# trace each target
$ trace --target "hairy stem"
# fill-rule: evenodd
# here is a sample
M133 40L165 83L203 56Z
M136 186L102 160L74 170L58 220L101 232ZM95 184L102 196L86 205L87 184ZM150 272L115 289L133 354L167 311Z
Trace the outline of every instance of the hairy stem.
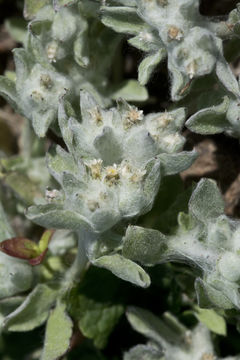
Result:
M73 263L66 273L62 283L62 288L64 291L70 288L76 283L80 281L83 275L84 274L88 264L88 257L87 259L84 243L80 237L78 240L78 247L77 254Z

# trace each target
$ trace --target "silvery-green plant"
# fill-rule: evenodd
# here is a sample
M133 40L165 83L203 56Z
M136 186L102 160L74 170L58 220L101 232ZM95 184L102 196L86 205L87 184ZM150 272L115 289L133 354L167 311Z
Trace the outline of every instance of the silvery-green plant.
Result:
M240 305L239 288L239 273L238 271L240 262L239 249L239 222L232 220L224 215L224 204L220 193L216 185L212 180L202 179L194 191L189 201L189 214L180 213L178 217L178 227L174 234L170 235L165 235L157 230L131 226L127 229L126 235L123 242L123 255L132 260L148 266L169 261L176 261L183 262L193 267L197 270L196 274L195 289L197 293L198 302L201 307L215 307L223 309L227 309L234 308L239 309Z
M111 97L122 96L130 100L146 101L147 95L146 90L133 80L118 85L109 89L109 73L116 48L119 43L120 37L112 31L102 26L96 15L98 6L89 9L88 2L85 9L81 2L75 1L59 6L54 2L50 1L37 12L29 25L28 37L24 48L14 50L14 55L16 70L16 80L14 81L6 77L0 77L0 93L15 109L32 122L32 126L38 136L43 137L48 129L56 121L59 98L67 92L72 103L76 102L81 88L86 89L94 94L101 105L111 104ZM34 1L34 8L38 6ZM98 36L98 42L94 41Z
M147 344L137 345L124 355L124 360L136 360L140 358L145 360L173 360L177 359L182 360L221 360L216 354L210 333L207 327L200 323L195 328L191 330L188 329L173 316L169 313L164 313L163 321L148 311L140 308L132 307L127 310L127 317L133 329L145 336L149 340ZM239 355L235 357L227 357L223 360L235 360L239 359Z
M177 173L189 167L196 157L196 152L181 152L185 140L180 134L185 116L184 108L170 112L149 114L145 117L142 111L120 99L118 107L105 110L101 108L90 94L83 91L80 97L81 117L80 121L76 119L73 109L67 101L63 100L59 108L59 126L68 151L58 146L53 153L49 153L47 157L48 170L61 186L48 203L30 207L26 215L29 219L45 227L71 229L79 232L79 242L83 242L90 259L95 262L96 252L96 245L101 237L114 237L113 234L105 234L118 225L118 233L125 223L133 220L149 211L152 207L163 176ZM118 274L120 263L111 258L98 259L97 264L109 267L114 272ZM131 267L119 277L147 286L149 282L134 280ZM119 244L120 239L116 244L116 257ZM110 253L114 250L110 247Z
M201 15L199 11L199 1L191 0L178 1L176 0L162 0L118 1L112 0L107 2L107 5L101 8L103 23L118 32L134 36L128 40L130 44L148 54L140 63L138 71L140 84L146 84L154 70L163 59L167 57L168 67L172 80L171 95L173 100L178 100L187 94L193 80L197 78L211 73L215 71L219 79L229 91L238 96L239 91L233 75L223 55L223 50L222 39L228 39L239 35L239 14L238 9L232 11L229 16L225 21L221 21Z
M24 358L47 360L68 359L68 353L79 340L80 359L106 360L106 355L98 350L105 347L112 332L127 308L127 317L133 328L149 339L147 345L137 345L127 352L128 347L120 348L116 359L135 360L211 360L224 358L218 355L210 334L227 336L226 320L239 327L240 285L239 222L224 215L224 203L215 182L204 179L197 184L188 201L178 174L191 166L198 154L194 151L185 151L185 138L182 134L191 98L186 96L183 107L173 105L169 110L155 112L143 111L141 103L149 98L144 86L161 60L167 57L169 74L172 78L171 99L179 100L190 91L192 82L196 88L200 77L205 81L205 75L218 74L217 99L226 94L223 104L193 115L187 122L189 127L199 119L204 133L225 131L238 137L238 110L239 88L238 83L223 55L223 39L230 42L239 36L239 7L221 20L200 15L198 1L188 0L122 0L111 1L77 0L26 0L24 6L25 18L29 21L26 36L15 37L24 43L24 47L13 50L17 74L7 72L6 77L0 77L0 93L24 117L18 155L9 157L4 152L0 154L1 199L0 215L0 352L14 360L14 356L3 347L9 335L26 332L28 337L41 326L46 325L43 347L30 354L24 354ZM128 42L147 54L139 66L139 83L135 80L123 80L109 72L118 70L123 36L116 33L135 35ZM160 293L162 299L158 313L164 313L162 321L149 311ZM180 322L172 314L195 318L189 328ZM164 215L168 232L157 230ZM35 224L46 228L39 240L39 228ZM173 202L166 214L168 195ZM141 302L146 303L147 310L140 310ZM170 194L163 194L167 183ZM237 356L231 356L224 360L237 360Z
M224 132L227 134L237 138L239 138L240 134L239 107L239 101L240 91L237 97L227 92L224 97L218 96L218 102L207 108L203 108L195 113L190 117L186 123L186 126L192 131L201 134L216 134Z

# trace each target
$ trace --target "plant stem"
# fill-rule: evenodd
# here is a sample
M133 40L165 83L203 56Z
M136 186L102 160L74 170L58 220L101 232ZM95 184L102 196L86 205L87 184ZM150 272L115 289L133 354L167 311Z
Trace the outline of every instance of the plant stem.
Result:
M80 281L87 267L88 261L88 257L87 259L84 243L80 237L78 240L78 247L77 254L73 263L66 273L62 283L62 287L63 291L65 291L72 287L74 284Z

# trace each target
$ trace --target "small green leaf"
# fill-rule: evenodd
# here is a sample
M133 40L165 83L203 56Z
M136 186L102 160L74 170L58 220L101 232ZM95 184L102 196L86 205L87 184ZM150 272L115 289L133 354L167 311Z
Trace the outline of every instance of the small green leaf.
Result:
M22 302L24 301L24 297L22 296L16 296L12 297L0 300L0 334L1 332L5 317L9 315L11 313L18 307L19 307Z
M58 303L55 309L51 313L48 320L46 330L44 345L43 354L42 352L41 360L57 360L66 353L70 345L70 341L72 336L73 326L72 320L70 318L67 314L65 310L65 304Z
M239 98L240 94L239 86L237 80L232 71L230 67L223 58L216 62L216 73L218 77L222 83L226 88L228 90L238 98Z
M55 110L50 108L48 108L48 110L39 112L35 111L33 115L32 122L33 127L36 133L40 138L45 136L48 129L51 123L56 119L57 115Z
M163 167L164 175L173 175L183 171L187 169L191 166L198 156L197 152L193 150L193 151L189 152L185 151L179 153L173 154L169 154L165 153L158 155L159 160L160 158L162 169Z
M146 26L145 24L137 14L136 8L126 6L122 7L113 7L103 6L101 9L102 19L101 19L103 24L111 28L117 32L130 34L135 35L144 30Z
M15 85L15 82L4 76L0 76L0 94L13 108L17 110L18 108L17 103L18 105L18 98Z
M215 310L211 309L202 309L198 307L195 307L195 311L194 313L198 320L202 322L208 329L217 334L220 335L226 336L227 334L226 322L224 318L218 314Z
M68 210L63 209L62 206L58 205L50 204L46 204L48 205L43 205L33 206L29 208L26 214L27 218L42 226L48 228L50 227L58 229L64 229L62 228L73 230L81 229L90 225L84 217L75 212Z
M187 214L183 212L180 212L178 215L178 223L182 230L185 231L191 230L194 226L195 223L191 215Z
M166 50L162 48L163 49L161 49L155 53L148 56L140 63L138 70L138 79L141 85L146 85L152 73L156 67L166 56Z
M124 280L128 281L136 285L140 286L144 288L150 286L150 279L147 273L138 265L132 261L118 254L103 256L93 261L93 264L100 267L110 270L113 274L119 277Z
M224 96L223 102L217 106L213 106L209 108L203 109L199 111L195 114L190 117L186 123L186 126L192 131L201 134L215 134L220 133L226 130L229 126L228 120L226 118L226 114L229 107L229 98Z
M195 288L197 295L198 305L202 308L211 308L213 307L221 309L232 309L233 305L231 301L220 291L219 291L206 283L206 282L199 278L197 278L195 282Z
M54 230L50 229L49 229L45 231L44 232L40 240L38 245L39 253L41 253L45 251L48 247L50 241L54 233Z
M171 96L174 101L178 101L184 97L185 96L186 96L190 89L191 81L188 77L180 72L179 69L174 66L170 60L169 58L168 60L168 66L169 70L171 73Z
M150 28L148 33L147 31L144 39L144 35L141 33L136 36L129 39L128 42L130 44L138 49L143 51L146 52L151 52L151 53L160 51L158 50L163 47L163 44L160 39L157 32L153 32Z
M147 89L143 86L141 86L137 80L134 80L130 79L132 80L127 80L121 83L114 89L113 90L112 98L115 100L122 98L128 101L146 101L148 98L148 94Z
M189 204L189 208L191 213L200 220L204 222L207 220L214 219L223 214L224 212L224 202L222 198L221 194L214 180L206 179L202 179L198 184L190 199Z
M156 230L148 229L143 228L135 226L129 226L125 235L123 245L123 255L131 260L139 262L145 265L154 265L161 260L161 255L165 253L167 249L167 238L163 234Z
M152 340L157 343L161 343L163 338L167 338L171 342L179 340L179 334L175 334L175 332L169 327L160 319L152 313L150 311L136 307L129 307L126 314L127 318L134 330L138 331L141 334Z
M84 336L88 338L93 339L95 346L99 348L104 348L107 342L108 337L117 323L119 319L124 312L124 307L120 304L102 303L83 295L79 295L77 313L77 318L79 327Z
M48 316L51 307L55 301L57 294L57 292L46 285L42 284L38 284L35 288L27 297L21 305L13 312L5 318L4 324L4 328L10 331L16 331L20 332L25 331L29 331L43 324L46 320Z

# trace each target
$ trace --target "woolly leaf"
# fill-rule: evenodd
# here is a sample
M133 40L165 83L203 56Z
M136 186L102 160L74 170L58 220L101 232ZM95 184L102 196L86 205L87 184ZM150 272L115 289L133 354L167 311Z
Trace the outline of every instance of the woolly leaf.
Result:
M112 98L115 100L122 98L128 101L146 101L148 98L148 94L147 89L143 86L141 86L137 80L126 80L116 87L113 91Z
M104 6L101 8L102 20L103 24L110 27L114 30L118 32L131 34L136 35L146 27L144 23L137 14L136 10L134 8L125 6L126 7L110 7Z
M138 265L132 261L118 254L110 255L103 256L93 261L94 265L110 270L114 274L122 279L144 288L148 287L150 284L150 279L147 273Z
M186 126L192 131L201 134L214 134L221 133L229 127L229 124L226 118L226 114L229 107L229 98L225 96L223 102L219 105L210 107L210 108L203 109L198 112L190 117L186 123Z
M139 262L145 265L154 265L159 262L161 258L161 254L165 252L167 248L166 242L167 238L157 230L147 229L135 226L129 226L125 235L123 243L123 255L131 260Z
M221 61L217 61L216 68L216 73L220 80L226 88L229 91L233 94L238 98L240 96L240 92L239 87L237 80L228 64L223 60Z
M17 110L18 108L18 98L14 81L13 81L6 77L2 76L0 76L0 95L5 98L5 100L9 102L12 107Z
M75 212L69 210L65 210L59 205L50 204L44 205L33 206L29 208L26 214L28 218L38 224L47 228L50 227L58 229L62 229L63 228L73 230L81 229L90 225L84 217Z
M198 156L198 153L195 151L188 152L184 151L176 154L166 154L168 153L161 154L157 157L160 159L163 170L165 175L173 175L181 172L185 170L191 166Z
M70 341L72 336L73 326L72 320L70 318L67 314L65 310L65 304L58 303L55 309L51 313L48 320L46 330L43 353L42 352L41 360L57 360L66 353L70 345Z
M10 331L17 331L19 332L32 330L41 325L45 322L48 316L51 307L55 301L57 294L57 292L46 285L42 284L38 284L35 288L27 297L21 305L13 312L5 318L4 323L4 328Z
M199 278L197 278L195 282L195 288L197 295L198 305L202 308L211 308L213 307L221 309L232 309L233 306L231 301L220 291L207 284L206 282Z
M165 49L160 49L160 50L152 55L146 57L140 64L138 70L138 79L141 85L146 85L152 73L158 64L165 58L166 54L166 53Z
M219 216L224 213L224 202L222 198L221 194L216 184L213 180L207 179L202 179L198 184L190 200L189 205L190 212L200 220L204 222L205 221L211 219L217 218Z

